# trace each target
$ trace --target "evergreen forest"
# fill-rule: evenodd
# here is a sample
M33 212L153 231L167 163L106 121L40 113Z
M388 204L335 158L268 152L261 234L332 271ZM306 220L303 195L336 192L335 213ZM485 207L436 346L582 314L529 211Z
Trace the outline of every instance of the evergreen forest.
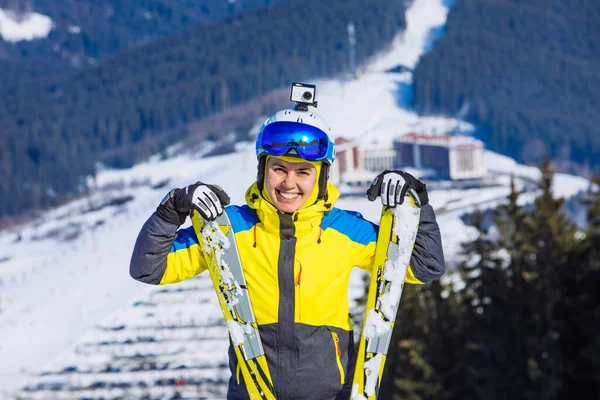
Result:
M415 106L418 112L429 114L443 114L466 119L477 125L477 134L489 149L508 155L523 163L538 165L544 154L549 154L561 172L586 174L591 168L596 174L600 171L600 70L600 6L597 0L532 0L524 2L513 0L459 0L450 10L444 35L434 44L432 51L421 59L415 71Z
M9 215L59 203L69 194L85 190L87 176L94 176L98 161L112 167L127 167L193 133L186 130L187 125L281 87L288 87L291 82L338 75L349 66L347 25L353 21L358 39L356 62L361 62L389 43L396 33L405 27L404 4L402 0L373 0L367 8L360 0L330 1L308 0L303 2L273 2L267 6L238 13L218 23L209 23L135 47L73 74L58 75L47 79L19 80L0 86L0 123L2 130L0 152L0 193L11 193L0 197L0 215Z
M75 72L115 54L186 29L221 20L231 15L268 4L270 0L240 0L233 2L209 0L140 0L134 1L104 0L100 1L92 0L0 0L0 9L13 11L18 19L23 14L32 11L51 18L53 26L47 37L40 40L27 40L15 42L0 40L0 87L17 79L30 79Z
M422 286L406 284L396 323L379 398L390 399L455 400L474 399L498 400L511 399L543 400L548 399L596 399L600 390L600 296L597 286L600 279L600 192L591 192L582 200L587 210L587 227L578 229L563 213L564 199L555 198L552 193L554 172L548 159L543 159L539 184L539 194L532 206L519 206L519 193L514 187L503 205L498 206L491 217L477 211L471 216L471 224L477 231L476 239L463 244L464 261L460 265L453 280L449 276Z

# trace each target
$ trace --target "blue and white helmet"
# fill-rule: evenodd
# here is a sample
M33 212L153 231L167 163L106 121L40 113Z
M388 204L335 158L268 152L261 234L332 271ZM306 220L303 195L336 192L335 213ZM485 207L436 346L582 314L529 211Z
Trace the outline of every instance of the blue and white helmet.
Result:
M310 161L323 161L320 175L318 179L318 199L327 198L327 184L330 166L334 162L336 154L335 143L330 127L322 118L312 111L306 111L290 109L286 109L277 112L265 121L258 135L256 143L256 154L258 162L258 169L257 182L259 190L262 190L265 170L266 155L279 156L295 156Z

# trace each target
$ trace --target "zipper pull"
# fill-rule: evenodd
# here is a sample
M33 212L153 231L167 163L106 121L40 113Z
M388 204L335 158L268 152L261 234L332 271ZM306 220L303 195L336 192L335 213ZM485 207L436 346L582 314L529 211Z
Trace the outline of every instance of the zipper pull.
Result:
M297 286L300 286L301 281L302 265L303 264L300 264L299 271L296 282Z
M338 356L342 356L341 351L339 344L339 338L337 334L338 333L332 332L334 339L335 344Z

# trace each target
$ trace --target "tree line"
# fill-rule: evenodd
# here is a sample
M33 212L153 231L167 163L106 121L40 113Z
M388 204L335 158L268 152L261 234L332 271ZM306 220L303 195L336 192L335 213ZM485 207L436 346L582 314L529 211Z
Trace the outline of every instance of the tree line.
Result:
M563 212L564 200L553 195L553 171L547 158L542 164L538 196L532 206L519 205L519 193L513 185L508 199L489 216L477 210L470 220L477 231L476 239L463 244L463 259L456 273L460 279L437 281L424 286L406 285L379 397L389 399L529 399L533 400L548 399L595 398L600 391L600 333L597 328L600 321L600 296L596 287L600 279L600 193L596 190L587 197L587 225L583 228L576 226Z
M123 167L138 161L144 154L136 154L127 159L103 159L103 155L117 149L124 149L165 132L172 132L171 143L194 132L182 132L180 128L220 111L296 81L335 76L348 69L347 24L353 21L357 34L356 58L360 62L390 42L396 33L405 26L403 0L374 0L366 7L361 0L330 1L308 0L304 2L279 2L255 10L237 14L218 23L207 25L154 41L147 45L120 54L70 76L58 76L43 82L17 82L0 93L0 120L4 145L0 147L0 172L4 178L0 183L0 192L11 196L0 196L0 215L16 214L32 208L55 204L65 194L85 189L85 177L95 175L95 164L100 160L111 166Z
M600 115L597 111L600 104L600 22L600 14L597 2L592 0L569 2L558 0L536 0L523 3L510 0L461 0L449 12L445 34L434 45L432 51L421 59L415 71L415 108L422 113L438 113L465 118L478 126L477 134L490 149L509 155L521 162L538 165L544 154L549 154L562 172L585 173L588 168L600 172Z
M0 0L0 9L14 12L17 18L32 11L49 17L52 21L53 26L47 37L39 40L12 42L0 40L0 71L0 86L9 84L17 79L28 79L64 73L71 73L125 50L152 40L203 24L221 20L230 15L270 4L269 0L239 0L233 3L219 0L141 0L124 2L117 0L65 0L60 2L49 0Z

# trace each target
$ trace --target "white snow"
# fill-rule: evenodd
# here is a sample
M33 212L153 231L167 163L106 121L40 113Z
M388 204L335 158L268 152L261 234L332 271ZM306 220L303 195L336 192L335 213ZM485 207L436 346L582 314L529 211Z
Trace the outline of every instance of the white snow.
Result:
M0 374L0 398L12 399L24 384L61 383L84 386L90 382L148 382L148 387L86 389L80 392L49 391L28 392L28 398L116 397L138 398L144 394L172 393L173 388L151 385L157 378L183 379L179 390L190 397L201 394L221 399L229 373L227 366L227 330L208 274L174 285L155 287L136 282L128 275L128 265L139 229L170 188L184 186L197 181L218 183L230 196L233 204L244 204L245 189L256 179L256 160L252 143L240 143L236 153L208 158L194 154L182 155L162 161L155 159L126 170L100 172L95 182L95 190L87 197L51 211L31 222L0 232ZM318 113L324 117L338 136L384 141L407 131L440 134L456 128L472 129L469 124L451 118L418 116L400 101L407 93L413 78L410 73L383 73L386 68L399 64L414 66L419 55L430 45L431 33L443 25L446 13L443 0L414 0L407 14L409 30L395 41L388 52L375 59L356 80L342 82L334 80L317 82L319 101ZM472 238L473 229L465 227L460 216L476 207L493 207L505 201L511 174L519 187L529 188L539 174L535 168L521 166L506 157L486 151L485 160L496 186L467 189L440 188L430 191L430 202L437 211L447 263L457 262L461 242ZM341 208L356 210L372 221L378 221L382 204L357 197L342 197L336 205ZM589 182L583 178L557 174L554 189L556 195L569 197L587 188ZM353 300L362 294L361 272L357 271L350 281L350 295ZM5 22L6 13L0 10L1 36L16 37ZM121 205L100 207L110 200L132 196L131 200ZM520 201L531 201L535 195L534 187ZM119 372L104 372L108 366L119 367ZM169 366L163 370L153 370L153 365ZM137 351L141 362L131 362ZM167 179L167 186L152 188ZM149 370L133 370L140 364ZM184 383L199 380L200 384Z
M382 314L390 321L395 320L400 297L402 292L403 284L406 273L406 268L407 264L404 264L404 268L400 265L389 262L386 262L384 266L386 272L390 271L393 276L389 281L393 284L389 287L389 291L383 294L378 300L378 304L381 309ZM387 280L387 274L383 273L386 277ZM394 284L398 282L400 284Z
M21 15L17 15L14 11L0 9L0 36L6 41L15 42L25 40L31 40L46 37L52 29L53 23L49 17L38 13L32 12Z
M353 387L351 396L351 400L368 400L367 397L364 396L357 393L359 389L359 388L358 384L354 384Z
M222 258L225 250L231 246L229 240L221 231L216 222L210 222L204 224L202 228L202 239L204 246L203 248L206 253L214 252L216 261L221 270L222 279L224 284L227 285L233 296L225 297L224 298L228 308L233 314L235 306L238 304L241 293L241 289L232 272L228 264ZM235 331L230 331L232 338L236 336L239 330L234 326ZM229 324L230 329L233 325Z
M401 64L412 69L416 66L420 56L426 52L431 46L436 37L435 32L445 25L448 9L446 6L447 1L434 0L422 0L413 2L406 12L407 29L396 36L390 47L375 59L368 67L368 71L373 72L381 72L398 65Z
M452 118L434 117L420 117L412 110L399 107L397 97L404 97L402 84L410 85L413 77L408 73L397 74L378 72L374 72L360 76L357 80L344 82L340 81L327 81L317 82L317 96L319 100L319 106L317 111L329 124L332 129L334 136L360 140L365 142L383 144L389 143L396 137L406 133L424 133L441 135L459 129L466 132L472 131L473 127L469 124Z
M373 396L375 393L375 389L378 384L378 376L381 365L383 354L382 353L378 353L369 360L365 362L363 367L366 371L365 393L369 396Z
M392 230L398 237L397 258L390 257L385 263L383 277L385 282L390 282L389 287L386 283L387 290L379 297L377 306L380 307L382 313L389 322L391 330L391 321L395 321L398 305L398 300L401 295L412 250L413 245L416 238L417 228L419 222L420 210L411 206L407 202L392 209L392 213L396 216ZM366 330L371 330L369 326Z
M413 244L415 240L417 231L415 228L419 225L420 209L408 205L408 203L404 203L401 205L397 206L392 209L392 213L396 216L392 230L393 233L398 236L399 243L404 244ZM402 245L399 248L398 260L396 261L395 265L408 265L410 258L410 252L404 251L409 247Z
M227 321L228 330L231 336L232 343L236 346L242 344L244 341L244 334L248 332L248 328L252 329L253 328L232 320Z
M391 330L391 323L384 320L381 314L373 310L372 310L367 313L367 318L364 329L364 336L369 339L381 336L387 333Z
M230 247L230 243L226 236L220 230L216 222L210 222L203 225L202 232L203 250L207 253L214 252L217 262L221 267L225 266L228 273L229 269L226 264L222 259L225 250Z

